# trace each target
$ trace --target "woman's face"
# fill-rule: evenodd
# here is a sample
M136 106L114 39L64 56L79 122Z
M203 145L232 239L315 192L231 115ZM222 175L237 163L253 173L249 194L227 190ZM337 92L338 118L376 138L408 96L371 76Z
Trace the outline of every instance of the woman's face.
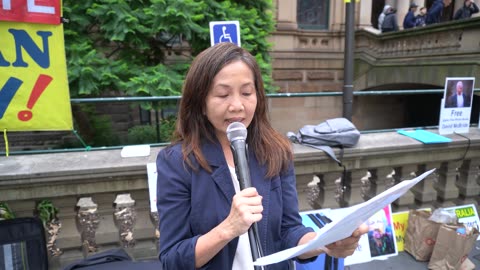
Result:
M252 120L254 115L257 103L257 99L254 76L249 67L243 62L239 60L231 63L222 68L214 78L212 86L206 98L206 111L204 112L209 121L215 129L215 132L219 140L226 140L226 130L229 124L233 122L242 122L247 128Z

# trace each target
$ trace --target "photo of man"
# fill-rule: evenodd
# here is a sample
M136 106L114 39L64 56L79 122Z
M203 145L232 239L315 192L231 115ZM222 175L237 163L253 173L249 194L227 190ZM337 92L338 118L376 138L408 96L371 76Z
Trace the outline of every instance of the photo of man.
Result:
M448 95L445 101L445 108L456 108L471 107L472 92L473 93L472 89L473 81L469 80L463 81L462 79L457 81L448 81L446 90Z
M369 226L368 237L370 249L370 253L372 258L382 256L389 256L398 254L396 246L395 237L393 227L391 211L390 205L383 209L367 220L366 224Z

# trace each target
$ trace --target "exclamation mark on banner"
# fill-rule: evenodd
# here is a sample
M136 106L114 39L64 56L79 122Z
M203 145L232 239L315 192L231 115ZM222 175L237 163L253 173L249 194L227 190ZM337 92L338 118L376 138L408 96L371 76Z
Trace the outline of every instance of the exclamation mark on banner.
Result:
M37 101L47 87L53 79L53 78L47 75L41 74L38 78L34 86L31 94L27 103L27 108L30 110L23 110L19 112L17 116L19 120L24 121L29 121L33 116L32 110Z
M7 80L7 81L4 86L0 89L0 119L2 119L8 107L14 96L19 89L23 82L24 81L22 81L16 78L12 77Z

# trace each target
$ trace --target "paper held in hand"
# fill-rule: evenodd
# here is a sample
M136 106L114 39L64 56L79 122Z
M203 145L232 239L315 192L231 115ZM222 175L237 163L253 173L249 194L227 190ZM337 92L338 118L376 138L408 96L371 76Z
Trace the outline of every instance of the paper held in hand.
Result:
M328 224L319 231L313 240L306 244L281 251L258 259L254 263L254 265L262 266L280 262L300 255L308 251L324 247L327 245L348 237L363 223L377 212L400 197L412 187L421 181L436 169L432 169L411 180L406 180L401 182L371 199L363 203L346 208L342 212L342 216L337 217L337 219Z

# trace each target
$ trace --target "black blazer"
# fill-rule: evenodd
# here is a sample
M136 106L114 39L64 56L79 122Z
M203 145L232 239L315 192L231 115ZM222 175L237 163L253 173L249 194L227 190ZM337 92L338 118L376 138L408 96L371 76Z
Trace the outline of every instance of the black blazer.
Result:
M446 104L445 107L447 108L451 108L458 107L457 102L457 94L455 93L447 98ZM470 96L465 95L465 93L462 94L464 101L464 106L462 107L470 107L471 103L471 101Z

